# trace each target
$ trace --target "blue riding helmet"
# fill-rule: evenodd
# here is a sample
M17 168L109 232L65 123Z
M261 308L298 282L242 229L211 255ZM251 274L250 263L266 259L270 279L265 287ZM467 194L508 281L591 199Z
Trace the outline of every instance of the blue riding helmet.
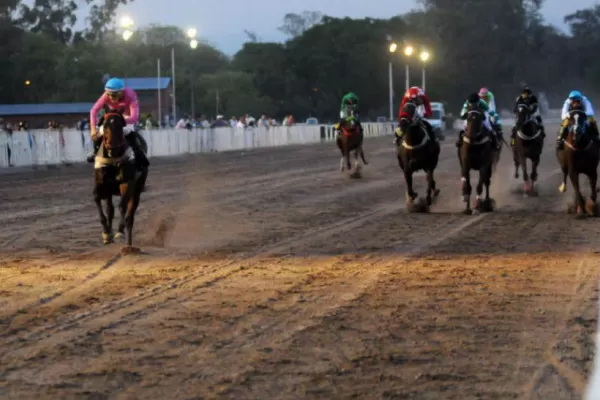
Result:
M106 82L105 86L105 90L109 92L120 92L124 90L125 89L125 85L123 81L121 79L117 78L111 78Z
M581 101L583 97L583 96L579 91L575 90L570 92L568 98L572 100L577 100Z

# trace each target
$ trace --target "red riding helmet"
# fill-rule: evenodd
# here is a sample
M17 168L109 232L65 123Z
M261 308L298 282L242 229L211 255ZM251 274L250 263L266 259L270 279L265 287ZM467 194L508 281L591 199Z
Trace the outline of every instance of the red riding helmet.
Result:
M407 97L414 100L415 99L416 99L422 95L422 90L418 87L412 87L407 91L406 96Z

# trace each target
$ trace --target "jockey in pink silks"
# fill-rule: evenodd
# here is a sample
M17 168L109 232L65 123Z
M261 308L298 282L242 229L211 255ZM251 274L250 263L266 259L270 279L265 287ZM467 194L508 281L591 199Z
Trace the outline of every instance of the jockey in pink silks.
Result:
M134 152L138 166L147 167L149 163L145 155L139 148L136 138L138 134L134 128L139 119L139 105L137 95L133 89L126 87L121 79L117 78L112 78L107 81L105 85L105 91L99 99L95 103L90 112L90 119L91 137L94 144L94 152L88 155L87 162L93 162L102 142L102 128L103 116L99 121L98 114L106 107L112 110L124 110L123 114L127 128L125 132L125 139Z

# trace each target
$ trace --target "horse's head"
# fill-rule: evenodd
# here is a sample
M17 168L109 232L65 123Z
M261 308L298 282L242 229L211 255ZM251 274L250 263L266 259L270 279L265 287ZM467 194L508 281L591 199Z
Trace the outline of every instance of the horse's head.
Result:
M571 142L575 147L579 147L582 145L581 141L584 136L586 130L587 122L587 116L585 112L581 109L576 108L569 112L569 133L567 139L567 141Z
M483 133L484 124L485 118L485 113L477 109L470 109L467 113L465 136L471 139L473 139Z
M417 112L418 108L417 104L412 102L408 102L403 106L399 123L402 130L406 132L408 128L416 122L418 114Z
M569 112L569 119L570 131L576 135L580 135L584 133L586 125L587 117L586 113L582 110L576 109Z
M524 104L519 104L517 108L516 120L516 124L519 128L521 126L531 118L531 114L530 110L528 106Z
M104 114L103 129L103 145L109 157L118 157L122 155L127 147L125 139L124 130L126 123L121 111L109 110Z

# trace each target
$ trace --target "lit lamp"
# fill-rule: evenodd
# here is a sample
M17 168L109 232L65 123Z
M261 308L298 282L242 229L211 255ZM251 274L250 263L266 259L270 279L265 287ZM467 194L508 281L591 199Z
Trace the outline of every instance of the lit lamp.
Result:
M428 51L424 50L420 53L419 57L422 62L423 62L422 69L422 87L423 91L425 91L426 83L426 64L429 60L430 58L430 54Z

